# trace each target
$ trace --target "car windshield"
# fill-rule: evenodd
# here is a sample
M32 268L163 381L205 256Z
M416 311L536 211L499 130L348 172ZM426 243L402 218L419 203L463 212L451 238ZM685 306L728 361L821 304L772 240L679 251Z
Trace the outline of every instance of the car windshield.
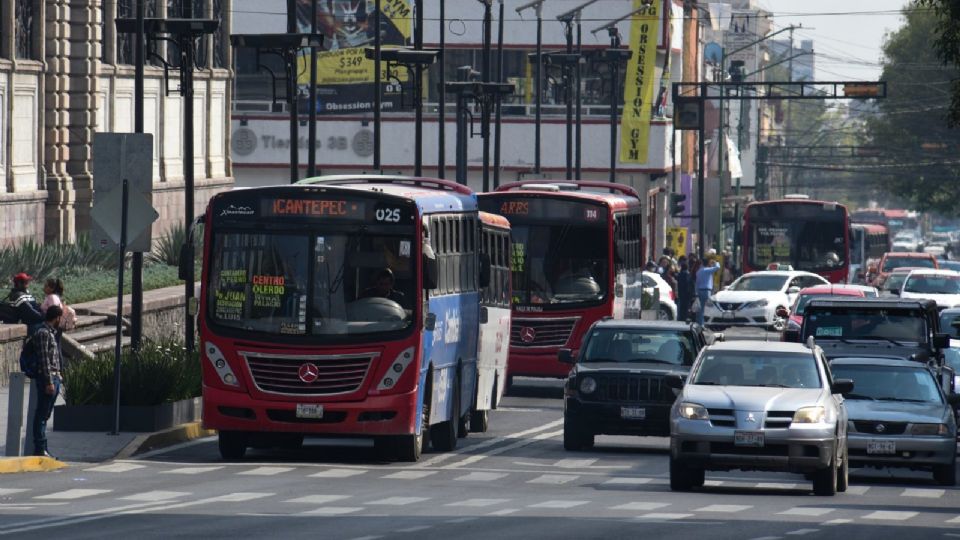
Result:
M805 318L804 337L813 336L818 340L825 339L842 339L889 340L899 342L926 343L926 326L922 314L914 310L902 309L831 308L827 309L817 307L816 311L808 311Z
M942 269L950 270L955 271L960 271L960 261L939 261L938 265Z
M910 257L894 256L892 257L887 257L884 261L881 270L883 272L889 272L897 268L906 267L931 268L936 268L935 260L931 257Z
M703 355L692 382L697 385L749 386L795 388L821 388L822 384L813 353L774 353L734 351L714 351Z
M903 292L926 294L960 294L960 276L934 275L910 275L903 284Z
M606 328L600 327L593 330L588 338L588 343L581 357L581 362L586 363L612 362L633 363L642 363L646 362L688 366L692 365L696 353L690 330L681 330L646 328Z
M952 339L960 339L960 313L947 313L941 312L940 319L940 327L942 332L949 334Z
M909 274L905 273L894 273L890 274L883 284L883 289L889 291L899 291L903 284Z
M848 399L942 403L942 399L933 375L924 368L915 367L885 366L835 363L831 367L832 375L838 379L850 379L854 381L854 393L848 396Z
M782 290L788 278L787 276L779 275L747 275L738 279L730 286L729 290L736 291L778 291Z

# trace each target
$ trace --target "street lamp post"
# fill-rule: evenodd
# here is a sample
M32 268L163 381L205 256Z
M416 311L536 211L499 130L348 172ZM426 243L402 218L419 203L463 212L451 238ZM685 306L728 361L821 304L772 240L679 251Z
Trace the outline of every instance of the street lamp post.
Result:
M521 15L524 10L531 8L535 10L537 22L536 27L535 79L535 125L534 174L541 174L541 130L542 108L542 68L543 64L542 45L542 6L545 0L533 0L516 8L516 12Z

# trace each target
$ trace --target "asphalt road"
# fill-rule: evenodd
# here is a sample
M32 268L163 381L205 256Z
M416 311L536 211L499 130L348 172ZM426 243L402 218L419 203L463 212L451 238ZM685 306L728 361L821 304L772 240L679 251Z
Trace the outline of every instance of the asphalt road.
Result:
M138 459L72 466L59 472L0 477L0 536L22 537L99 538L239 537L376 539L433 538L710 538L738 540L785 538L924 539L960 537L960 490L936 486L926 474L903 471L852 471L850 491L833 497L812 496L809 483L798 475L762 473L708 473L706 486L696 493L673 493L668 489L667 438L598 437L594 451L566 453L561 445L562 411L560 381L519 380L518 389L491 418L491 431L464 438L455 453L427 453L419 464L379 462L371 447L362 441L311 440L298 451L252 451L242 463L220 463L214 438L201 440ZM762 333L733 331L728 338L760 337Z

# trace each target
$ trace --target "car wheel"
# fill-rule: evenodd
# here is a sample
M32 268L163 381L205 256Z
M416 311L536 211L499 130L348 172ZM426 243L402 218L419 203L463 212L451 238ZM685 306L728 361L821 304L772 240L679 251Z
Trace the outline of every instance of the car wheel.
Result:
M591 433L587 432L579 423L565 416L564 423L563 440L564 449L568 451L577 451L592 448L594 444L594 440L595 436Z
M834 455L827 467L818 470L814 472L812 481L814 494L820 496L834 496L837 491L837 479L836 456Z
M703 486L705 479L705 473L704 469L690 467L676 460L671 455L669 464L670 476L670 487L672 491L689 491L694 488Z
M844 454L841 466L837 468L837 492L846 492L849 485L849 456Z
M938 484L945 486L956 486L957 466L955 455L951 463L947 465L942 465L934 466L933 471L933 477Z
M246 452L248 445L247 437L245 433L232 431L220 431L218 435L218 448L222 459L229 461L233 461L242 459Z

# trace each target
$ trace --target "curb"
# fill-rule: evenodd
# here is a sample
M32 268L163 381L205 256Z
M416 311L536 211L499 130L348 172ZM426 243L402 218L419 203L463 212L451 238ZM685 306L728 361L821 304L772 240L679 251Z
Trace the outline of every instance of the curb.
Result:
M49 472L67 467L66 463L60 461L50 457L40 456L29 456L23 457L0 458L0 474L10 474L30 472Z
M198 421L177 426L163 431L138 436L119 452L113 459L126 459L149 451L163 448L189 441L214 435L217 431L203 428L202 422Z

